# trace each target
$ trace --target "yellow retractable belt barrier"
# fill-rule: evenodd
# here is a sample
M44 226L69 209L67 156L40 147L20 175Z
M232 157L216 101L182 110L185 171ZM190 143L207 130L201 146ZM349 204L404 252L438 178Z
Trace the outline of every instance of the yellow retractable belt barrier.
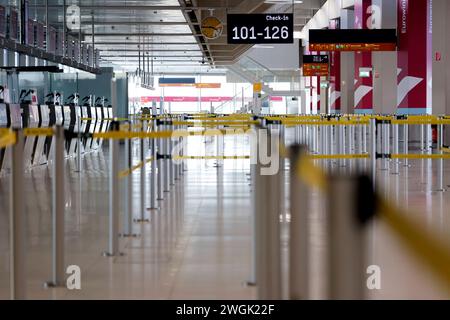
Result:
M175 155L174 160L181 160L185 159L196 160L218 160L245 159L250 159L250 156L176 156Z
M408 218L408 214L400 212L398 209L393 207L384 200L378 199L379 212L382 218L395 232L411 250L415 255L423 259L435 272L439 276L445 281L447 286L450 285L450 247L445 245L432 234L424 231L423 225Z
M308 155L309 158L314 160L317 159L369 159L370 157L370 155L366 154L354 154L342 155L336 154L338 155Z
M312 187L317 187L320 191L325 191L327 186L327 179L325 175L322 170L313 163L309 157L302 157L300 161L297 162L297 168L298 178L302 179L306 183Z
M438 239L430 232L424 231L423 226L419 223L409 218L407 213L396 208L380 197L376 198L377 212L380 216L403 242L409 247L412 252L424 262L427 263L437 276L444 280L446 285L450 285L450 247L444 242ZM297 163L298 178L302 179L306 183L312 187L317 187L320 191L325 191L327 186L327 179L323 171L312 162L309 157L302 157Z
M450 154L392 154L391 157L391 159L450 159Z
M0 131L0 149L3 148L5 148L15 144L16 142L16 133L11 130L7 129L5 129Z
M327 121L329 120L315 121L303 121L284 120L281 122L287 126L312 125L323 126L340 126L361 125L369 125L370 121L346 120L341 121L337 120L333 120Z
M36 136L53 136L54 134L54 129L52 128L25 128L24 131L24 135L25 137Z
M421 119L423 120L417 119L414 119L410 120L392 120L391 122L392 124L405 125L446 125L450 124L450 120L429 119Z
M210 136L233 135L241 135L246 134L243 130L223 129L216 129L212 130L193 131L179 130L170 131L148 132L143 132L121 131L114 131L103 133L94 133L93 136L94 138L107 139L117 139L119 140L136 138L141 139L147 139L158 138L165 139L181 137L194 136Z
M238 120L234 121L203 121L199 122L193 121L173 121L172 124L175 125L179 125L198 126L217 126L224 125L222 126L243 125L248 125L257 124L260 122L256 121L245 121Z
M124 170L119 172L118 177L120 178L124 178L128 176L134 171L139 169L143 167L144 165L145 164L150 162L153 161L153 158L149 158L144 161L146 162L141 162L129 169Z

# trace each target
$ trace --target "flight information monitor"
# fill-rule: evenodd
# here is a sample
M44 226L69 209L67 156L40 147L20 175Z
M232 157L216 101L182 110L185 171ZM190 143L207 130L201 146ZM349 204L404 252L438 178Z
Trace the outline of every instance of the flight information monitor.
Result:
M373 51L395 51L397 47L397 35L395 29L345 29L339 30L322 29L318 30L309 30L309 51L364 51L368 52Z
M329 74L329 59L328 55L304 55L303 58L303 76L328 76Z

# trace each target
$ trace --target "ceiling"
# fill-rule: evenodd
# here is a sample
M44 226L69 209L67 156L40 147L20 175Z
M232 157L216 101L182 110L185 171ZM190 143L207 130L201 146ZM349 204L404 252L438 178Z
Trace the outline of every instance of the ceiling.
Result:
M226 13L292 12L293 4L295 15L295 30L299 31L323 4L326 0L306 0L302 2L289 0L155 0L147 1L125 0L65 0L66 6L75 5L79 6L81 11L81 28L82 38L85 43L94 43L95 48L101 51L101 66L114 66L118 70L133 71L139 68L143 55L156 74L176 70L187 73L211 72L235 61L252 46L246 45L228 45L226 39L226 27L221 37L215 40L208 40L201 35L199 23L203 17L211 15L217 16L226 26ZM48 0L49 23L62 29L63 23L63 0ZM30 17L45 21L46 0L30 0ZM72 30L73 35L78 37L80 31Z

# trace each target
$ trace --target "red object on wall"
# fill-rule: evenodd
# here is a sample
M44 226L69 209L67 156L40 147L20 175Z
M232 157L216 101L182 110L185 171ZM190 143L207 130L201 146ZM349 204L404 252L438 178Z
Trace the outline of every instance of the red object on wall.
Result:
M428 60L428 51L429 47L428 43L433 35L427 31L431 18L428 14L430 7L430 0L398 0L398 67L400 72L398 78L398 87L400 100L398 108L421 108L425 109L427 106L427 88L428 68L432 68Z

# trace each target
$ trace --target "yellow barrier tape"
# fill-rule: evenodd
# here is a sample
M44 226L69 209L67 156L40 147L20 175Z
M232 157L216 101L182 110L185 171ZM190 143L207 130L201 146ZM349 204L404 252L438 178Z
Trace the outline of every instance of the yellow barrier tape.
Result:
M312 125L323 126L342 126L347 125L345 126L354 125L368 125L371 123L368 121L346 120L342 121L334 120L326 121L328 120L320 121L300 121L284 120L281 122L287 126Z
M11 130L5 129L7 130L4 130L0 131L0 149L8 147L15 144L16 142L16 133Z
M450 120L427 119L420 120L413 119L415 120L392 120L391 122L392 124L405 125L446 125L450 124Z
M297 169L298 177L308 184L312 187L316 187L323 192L327 186L327 180L325 175L322 170L318 167L314 165L314 164L309 157L302 157L297 163Z
M428 264L435 273L443 279L447 285L450 285L450 248L437 239L431 232L424 232L423 225L408 218L408 214L400 212L385 201L379 199L379 212L381 216L411 250L415 255Z
M441 151L446 153L450 153L450 148L442 148Z
M391 154L391 159L450 159L450 154L393 154L392 156Z
M144 166L144 162L141 162L129 169L125 169L125 170L119 172L118 177L120 178L124 178L130 175L132 172L141 168ZM145 160L145 164L150 162L153 161L153 158L147 158L149 159Z
M176 156L175 155L174 160L181 160L185 159L196 160L216 160L214 159L220 160L239 159L250 159L250 156Z
M181 137L194 136L210 136L233 135L240 135L247 134L242 130L227 129L225 130L213 129L215 130L192 131L180 130L170 131L148 132L117 131L114 131L102 133L94 133L92 138L107 139L117 139L119 140L136 138L141 139L145 139L160 138L164 139Z
M54 135L54 131L53 128L25 128L24 131L24 135L25 137L36 136L52 136Z
M256 121L243 121L237 120L239 121L204 121L200 122L190 121L173 121L172 124L175 125L182 125L197 126L201 127L202 126L217 126L224 125L222 126L243 125L248 125L257 124L260 122Z
M370 155L366 154L350 154L348 155L308 155L309 158L314 160L317 159L369 159L370 157Z

